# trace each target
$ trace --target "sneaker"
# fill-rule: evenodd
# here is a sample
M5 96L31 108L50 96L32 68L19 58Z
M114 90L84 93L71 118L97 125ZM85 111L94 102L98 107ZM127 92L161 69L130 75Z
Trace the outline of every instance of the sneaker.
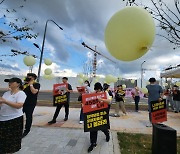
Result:
M152 123L149 122L146 126L147 127L152 127Z
M68 117L66 117L65 116L64 121L67 121L68 119Z
M83 121L79 121L79 124L83 124L85 122Z
M30 132L25 130L22 135L22 139L23 138L26 136L28 136L26 135Z
M120 115L116 114L114 114L114 117L120 117Z
M89 148L88 147L88 152L89 154L92 150L93 151L94 148L96 148L97 144L91 144Z
M47 123L50 124L50 125L56 123L56 120L52 120Z

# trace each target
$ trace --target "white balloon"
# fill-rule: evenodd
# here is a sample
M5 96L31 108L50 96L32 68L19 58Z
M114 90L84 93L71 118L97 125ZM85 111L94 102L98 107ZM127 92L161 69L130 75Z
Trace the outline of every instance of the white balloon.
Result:
M25 65L28 66L33 66L36 62L35 58L32 56L25 56L23 60Z

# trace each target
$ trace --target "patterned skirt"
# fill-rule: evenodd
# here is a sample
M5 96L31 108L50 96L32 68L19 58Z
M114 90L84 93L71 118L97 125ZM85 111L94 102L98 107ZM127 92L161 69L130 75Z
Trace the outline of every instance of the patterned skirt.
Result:
M23 116L10 120L6 121L0 121L0 154L9 153L13 153L19 151L21 148L21 143L23 127Z

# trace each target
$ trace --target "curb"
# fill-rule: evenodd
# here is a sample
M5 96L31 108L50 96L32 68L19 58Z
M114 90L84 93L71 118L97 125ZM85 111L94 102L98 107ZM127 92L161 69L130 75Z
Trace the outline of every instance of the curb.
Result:
M119 143L117 135L117 131L111 131L112 137L113 146L113 150L114 154L121 154L120 149Z

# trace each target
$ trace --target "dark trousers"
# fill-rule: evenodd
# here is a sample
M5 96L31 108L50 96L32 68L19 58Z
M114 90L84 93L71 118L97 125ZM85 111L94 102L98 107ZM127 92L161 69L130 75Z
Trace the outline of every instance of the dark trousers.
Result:
M32 124L33 112L35 108L35 105L31 105L33 106L24 106L23 109L23 113L25 113L26 117L25 131L28 131L29 132L31 128Z
M80 117L80 121L84 121L84 117L83 108L81 106Z
M90 131L90 140L91 144L96 144L97 140L98 131ZM101 130L107 137L109 134L109 130L107 129L103 130Z
M134 100L135 102L135 110L138 111L139 109L138 105L140 100L140 96L135 96Z
M57 120L55 119L57 118L62 107L63 105L65 108L65 117L68 117L69 113L69 103L64 103L66 104L59 104L56 106L56 110L53 117L53 120Z

